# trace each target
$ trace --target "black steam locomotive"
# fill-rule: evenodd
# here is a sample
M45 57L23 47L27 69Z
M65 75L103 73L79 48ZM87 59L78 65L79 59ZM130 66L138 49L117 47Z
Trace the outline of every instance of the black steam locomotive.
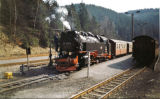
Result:
M90 58L91 64L97 63L103 61L110 59L116 56L125 55L132 52L132 44L131 42L121 41L122 40L107 39L106 37L92 34L91 32L87 32L79 31L81 32L75 31L66 31L61 33L60 44L59 57L55 59L56 67L57 70L60 71L72 71L77 70L86 65L87 65L88 61L88 52L90 52Z

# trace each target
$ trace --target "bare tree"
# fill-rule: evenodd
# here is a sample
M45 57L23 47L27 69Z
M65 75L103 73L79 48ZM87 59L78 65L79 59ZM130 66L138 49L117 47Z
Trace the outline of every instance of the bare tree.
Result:
M34 26L34 30L36 25L37 15L38 13L40 0L37 0L37 5L36 12L33 25Z
M9 4L10 2L9 6L10 10L10 17L9 15L10 19L10 34L12 34L12 5L11 7L12 3L12 0L10 0Z
M14 42L13 47L14 48L16 44L16 36L17 26L16 28L17 20L17 11L16 0L13 0L14 6L14 27L13 38ZM12 27L11 26L11 28L12 28Z
M15 38L16 30L17 16L17 12L16 1L14 0L14 33L13 37Z

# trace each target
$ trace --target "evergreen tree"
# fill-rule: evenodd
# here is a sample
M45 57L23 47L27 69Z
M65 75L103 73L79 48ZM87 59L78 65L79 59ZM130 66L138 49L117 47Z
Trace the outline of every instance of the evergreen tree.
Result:
M74 5L72 3L70 6L66 6L68 11L68 20L72 29L75 30L81 30L80 20L79 19L78 12L76 10Z
M87 31L89 31L89 27L90 23L89 15L84 3L82 3L80 4L79 17L82 30Z

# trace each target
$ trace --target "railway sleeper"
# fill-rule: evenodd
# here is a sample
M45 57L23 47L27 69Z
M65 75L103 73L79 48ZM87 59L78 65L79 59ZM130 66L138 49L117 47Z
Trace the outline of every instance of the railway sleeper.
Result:
M122 76L119 78L115 80L124 81L126 79L128 79L128 77L124 77Z
M117 85L113 84L110 83L108 84L104 87L111 88L112 88L116 86Z
M113 89L105 86L103 86L99 88L103 89L107 91L111 91L109 90Z
M94 96L96 99L102 96L102 95L96 92L91 91L93 92L89 93L89 95Z
M118 79L114 80L114 82L120 83L123 82L123 79Z
M117 85L121 84L120 83L120 82L113 81L111 82L110 83L110 84Z
M129 78L131 76L121 76L119 79L124 81L125 80Z
M101 94L105 94L106 92L106 91L98 89L96 89L93 91Z
M128 77L133 74L130 73L129 74L125 74L120 77Z
M83 97L77 98L80 99L90 99L90 98L82 96Z
M91 99L97 99L98 97L89 93L85 95L83 95L83 97ZM80 99L81 99L81 98L80 97Z

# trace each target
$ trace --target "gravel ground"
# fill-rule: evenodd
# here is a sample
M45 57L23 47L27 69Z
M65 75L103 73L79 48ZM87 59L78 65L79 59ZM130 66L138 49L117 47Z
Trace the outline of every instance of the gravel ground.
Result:
M159 60L156 65L158 70L154 71L150 69L147 70L143 73L137 76L134 80L130 82L123 88L115 94L110 97L111 98L133 98L148 99L160 99L160 70L159 72L160 64L160 60Z
M90 87L95 84L114 75L123 71L132 66L134 62L133 61L131 55L127 55L127 56L122 57L112 60L95 65L91 66L90 70L90 74L89 78L86 77L87 73L87 68L83 68L82 70L75 72L71 73L68 77L67 79L57 80L51 81L47 83L40 86L32 87L25 89L21 89L23 90L16 91L9 96L9 98L68 98L74 94L78 93L78 92Z
M20 65L12 65L14 66L10 66L0 67L0 79L4 78L4 73L7 72L13 72L14 73L19 72Z
M20 66L21 65L12 65L14 66L10 66L0 67L0 79L4 79L5 81L4 77L4 73L7 72L12 72L13 74L13 79L19 78L20 77L21 79L20 75L21 77ZM26 74L25 76L27 77L32 76L34 76L45 73L46 75L46 73L50 73L49 70L48 70L42 67L46 67L44 64L43 66L31 67L30 66L29 72L27 68L24 69Z
M14 67L10 67L6 68L6 67L1 69L1 73L0 71L1 76L0 77L1 77L0 80L0 84L1 84L13 81L27 78L40 75L45 74L56 74L57 72L58 71L54 71L46 68L46 66L41 66L30 68L30 70L26 70L24 75L22 75L19 69L19 66L12 66ZM6 79L4 76L4 71L6 71L6 70L14 72L13 73L13 78L11 79Z
M8 66L0 67L0 78L1 80L4 76L4 73L7 72L11 72L15 73L19 72L20 66L21 65L11 65L13 66ZM28 60L25 58L19 58L21 59L16 59L4 60L0 60L0 64L14 63L19 62L25 62ZM29 61L30 60L31 61L40 60L43 59L41 60L45 59L48 59L48 56L42 56L40 57L30 57Z
M124 87L116 93L114 94L110 97L111 99L114 98L124 98L129 99L131 98L136 99L134 98L143 99L159 99L160 97L160 73L156 72L152 71L154 70L149 69L147 70L143 73L139 75L132 81L131 81Z

